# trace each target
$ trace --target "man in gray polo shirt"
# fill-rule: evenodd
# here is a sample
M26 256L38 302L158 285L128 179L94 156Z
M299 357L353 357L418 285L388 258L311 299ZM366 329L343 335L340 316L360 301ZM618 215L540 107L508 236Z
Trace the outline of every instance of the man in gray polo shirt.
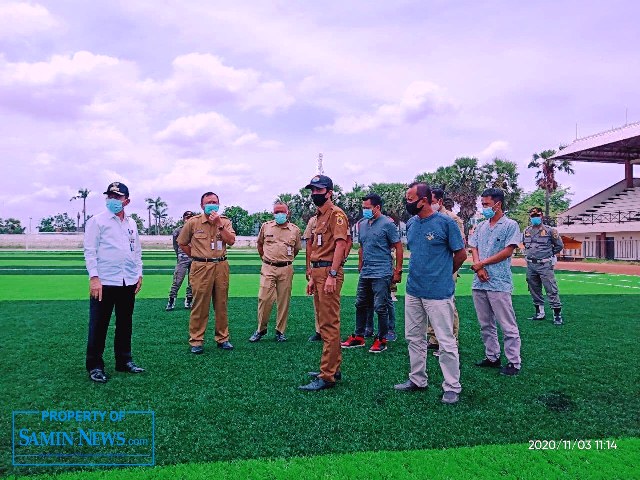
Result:
M342 348L365 347L364 335L368 312L372 306L378 317L378 334L369 352L374 353L379 353L387 350L387 340L389 312L390 286L392 280L397 283L401 280L403 253L402 245L397 228L392 220L381 213L382 200L379 195L373 193L363 197L362 206L364 218L358 223L359 231L359 268L360 274L357 291L356 302L356 328L354 333L341 343ZM391 247L395 249L396 255L396 263L394 271L392 267Z
M448 404L457 404L461 390L458 345L453 332L454 312L454 286L453 275L460 267L466 258L462 236L456 224L452 219L433 210L431 206L432 190L424 183L412 183L406 193L406 207L409 214L414 215L407 223L407 242L411 252L405 299L405 337L408 343L410 362L409 378L405 383L396 385L395 390L406 391L424 390L427 386L428 380L426 369L427 341L426 333L428 325L432 325L440 346L439 364L444 377L442 402Z
M511 258L514 250L522 239L517 222L504 216L502 209L504 202L504 192L496 187L482 191L481 198L484 216L487 220L478 224L469 240L473 258L472 269L475 273L472 288L473 300L481 330L482 339L485 347L485 358L475 364L480 367L499 368L502 375L517 375L521 367L520 347L521 343L519 331L512 303L512 294L513 286L511 270ZM505 356L508 362L505 367L501 365L500 348L497 334L496 319L503 332Z

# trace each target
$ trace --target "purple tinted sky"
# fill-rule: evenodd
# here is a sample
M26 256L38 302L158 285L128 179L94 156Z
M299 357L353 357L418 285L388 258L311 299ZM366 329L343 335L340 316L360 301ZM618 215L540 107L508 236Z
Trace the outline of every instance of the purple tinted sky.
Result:
M200 194L208 189L218 192L224 205L238 204L251 211L269 209L278 192L296 192L314 174L317 152L324 152L326 173L342 186L379 181L411 181L416 174L450 164L459 155L477 156L485 162L496 156L518 162L524 189L532 190L534 172L525 167L533 153L573 141L577 122L580 137L624 124L626 108L629 122L640 120L640 64L637 59L639 3L632 1L586 2L545 1L518 3L503 1L286 2L136 1L88 2L78 1L18 2L0 0L0 173L6 182L0 193L0 217L19 217L25 226L32 216L34 229L42 217L65 211L75 217L82 204L68 201L82 186L91 189L87 211L94 214L104 208L102 192L110 181L121 180L131 188L131 211L146 217L144 197L160 196L168 202L171 217L198 206ZM624 177L622 166L575 164L576 176L560 175L560 182L571 187L576 203Z

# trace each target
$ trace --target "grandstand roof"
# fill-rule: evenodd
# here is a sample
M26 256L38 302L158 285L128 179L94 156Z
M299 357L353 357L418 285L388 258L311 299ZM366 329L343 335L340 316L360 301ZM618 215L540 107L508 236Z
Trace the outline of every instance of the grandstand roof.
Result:
M552 158L555 159L564 159L574 161L609 163L625 163L628 159L633 163L640 164L640 122L638 122L586 137L577 139L565 148L557 152Z

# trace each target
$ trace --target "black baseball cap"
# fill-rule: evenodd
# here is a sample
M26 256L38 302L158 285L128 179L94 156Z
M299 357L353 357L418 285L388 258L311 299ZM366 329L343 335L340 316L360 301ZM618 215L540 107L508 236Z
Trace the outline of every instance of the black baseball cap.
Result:
M194 212L188 210L184 212L182 217L188 217L188 218L192 217L196 215Z
M128 187L124 184L120 182L112 182L107 188L104 194L109 194L124 195L125 197L129 197L129 191Z
M304 189L311 189L312 187L319 188L325 188L328 190L333 190L333 183L332 179L327 176L323 175L317 175L312 178L310 182Z
M529 210L530 217L532 215L542 215L543 213L543 211L541 207L534 207Z

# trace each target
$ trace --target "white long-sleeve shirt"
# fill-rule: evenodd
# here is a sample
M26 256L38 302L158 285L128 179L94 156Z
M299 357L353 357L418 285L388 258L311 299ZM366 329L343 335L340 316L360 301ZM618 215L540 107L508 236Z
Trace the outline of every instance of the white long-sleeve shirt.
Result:
M89 277L98 277L103 285L120 286L124 284L128 286L136 284L142 275L142 265L141 248L136 221L125 215L123 220L108 210L92 217L87 221L84 238L84 254Z

